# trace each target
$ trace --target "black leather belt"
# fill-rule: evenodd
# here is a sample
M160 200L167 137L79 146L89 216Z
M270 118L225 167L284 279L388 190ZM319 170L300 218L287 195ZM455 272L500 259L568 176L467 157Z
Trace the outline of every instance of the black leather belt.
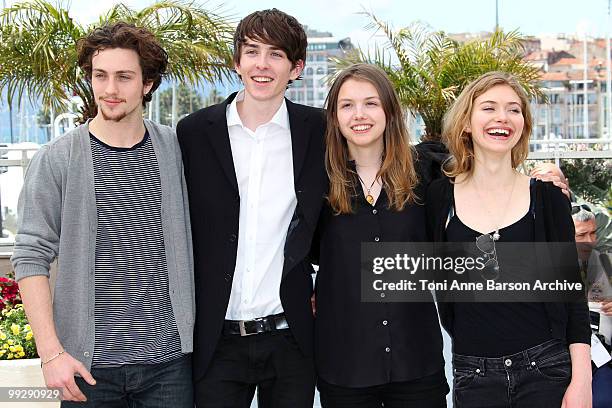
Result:
M225 320L223 330L223 334L246 336L268 332L285 329L289 328L287 321L284 314L278 314L265 317L241 321L229 320Z

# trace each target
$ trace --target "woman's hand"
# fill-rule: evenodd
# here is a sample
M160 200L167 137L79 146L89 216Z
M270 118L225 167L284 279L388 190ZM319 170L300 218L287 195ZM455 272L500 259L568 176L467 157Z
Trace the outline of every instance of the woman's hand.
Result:
M592 377L590 351L590 345L581 343L572 343L569 347L572 369L572 375L570 383L563 397L561 408L592 408Z

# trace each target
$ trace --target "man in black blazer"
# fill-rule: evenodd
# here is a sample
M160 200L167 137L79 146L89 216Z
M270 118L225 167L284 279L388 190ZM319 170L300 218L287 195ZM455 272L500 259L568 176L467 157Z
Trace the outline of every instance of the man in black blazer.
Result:
M257 387L259 407L313 407L315 376L313 360L313 317L310 300L312 293L311 265L306 259L327 188L327 179L324 167L324 115L322 110L292 103L284 98L286 86L301 75L306 57L306 35L301 25L292 17L276 9L254 12L240 21L234 36L234 58L235 68L245 88L222 103L195 112L179 122L177 129L188 187L194 248L196 305L193 369L196 402L198 407L249 407Z

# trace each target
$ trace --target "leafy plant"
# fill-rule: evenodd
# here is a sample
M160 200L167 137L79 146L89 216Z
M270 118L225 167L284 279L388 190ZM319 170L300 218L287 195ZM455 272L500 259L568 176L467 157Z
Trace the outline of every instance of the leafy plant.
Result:
M545 98L538 84L539 73L537 68L524 61L523 37L516 31L505 33L497 30L487 39L460 43L441 31L434 31L421 21L395 31L390 24L379 19L371 12L362 12L371 22L365 27L375 33L382 33L387 40L384 47L375 47L373 51L356 50L345 58L332 59L340 69L356 62L372 63L384 69L393 83L403 106L420 115L425 125L425 140L439 140L441 136L443 114L467 84L482 74L494 70L506 71L516 76L530 97Z
M123 4L117 4L99 18L97 23L85 27L76 22L63 7L43 0L35 0L16 4L0 10L0 91L6 89L9 104L17 98L18 104L26 94L32 101L40 96L44 105L58 112L66 109L72 96L78 96L83 104L80 113L80 122L96 115L96 107L91 86L77 66L76 42L94 28L110 22L122 20L147 28L156 36L169 55L168 77L177 81L198 84L204 81L230 80L232 54L229 46L233 29L225 17L191 2L178 0L172 1L160 1L139 11L134 10Z
M561 162L561 168L564 174L568 179L573 192L587 201L604 205L610 207L610 201L612 198L612 160L592 159L568 159Z
M32 331L27 319L19 293L19 288L17 282L13 279L13 275L11 274L7 277L0 277L0 360L6 360L38 357Z

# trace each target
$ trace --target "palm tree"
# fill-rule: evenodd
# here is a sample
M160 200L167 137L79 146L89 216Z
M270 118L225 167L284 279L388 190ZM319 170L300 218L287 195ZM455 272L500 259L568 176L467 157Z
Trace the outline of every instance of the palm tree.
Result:
M156 36L169 55L168 77L174 80L196 84L206 81L229 80L232 55L230 47L230 40L233 31L229 22L219 14L204 9L190 2L180 1L160 1L139 11L133 10L123 4L116 5L100 18L98 22L89 26L83 26L70 17L68 11L43 0L35 0L10 6L0 12L0 91L6 89L9 105L15 98L19 103L26 93L32 99L40 96L43 104L57 111L66 110L70 96L78 96L82 101L80 122L96 115L96 107L91 86L77 66L76 42L93 29L106 23L121 20L147 28Z
M393 83L403 106L420 115L425 125L425 135L422 140L440 140L443 116L450 105L467 84L482 74L494 70L499 70L514 73L530 97L544 98L538 84L539 70L524 61L523 37L516 31L505 33L496 30L487 40L477 40L461 44L441 31L435 32L419 21L397 31L387 23L378 19L374 14L364 11L363 13L371 20L366 29L384 33L387 42L384 47L375 47L372 52L360 50L348 54L346 58L333 60L341 68L357 62L374 63L384 69Z

